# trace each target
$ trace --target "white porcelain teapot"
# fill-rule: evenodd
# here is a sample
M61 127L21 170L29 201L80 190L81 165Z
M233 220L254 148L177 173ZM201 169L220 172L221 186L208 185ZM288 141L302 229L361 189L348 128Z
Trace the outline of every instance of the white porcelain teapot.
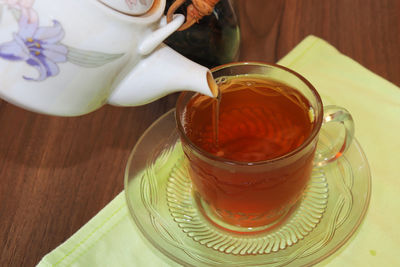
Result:
M166 0L0 0L0 97L12 103L37 112L62 116L75 116L91 112L107 103L124 106L133 106L147 103L175 91L188 90L195 91L211 96L216 96L215 85L208 69L188 60L161 42L181 26L185 19L182 15L175 15L171 22L167 24L163 14Z

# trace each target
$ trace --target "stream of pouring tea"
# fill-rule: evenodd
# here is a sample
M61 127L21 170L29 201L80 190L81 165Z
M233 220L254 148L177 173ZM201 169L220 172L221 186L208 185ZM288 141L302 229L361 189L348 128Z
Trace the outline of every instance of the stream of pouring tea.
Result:
M222 98L221 89L219 85L218 86L218 94L216 98L214 99L213 104L212 114L213 128L213 140L215 148L218 149L219 147L219 114L221 98Z

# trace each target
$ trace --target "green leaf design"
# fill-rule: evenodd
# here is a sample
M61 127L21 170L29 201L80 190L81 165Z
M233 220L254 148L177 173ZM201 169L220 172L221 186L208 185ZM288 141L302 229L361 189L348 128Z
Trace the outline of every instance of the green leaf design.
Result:
M68 51L67 60L72 63L83 67L89 68L93 68L98 67L113 61L123 56L124 54L125 53L115 54L111 54L93 51L85 50L83 50L71 47L67 47Z
M17 9L13 8L10 9L10 10L16 21L18 22L21 16L21 11Z
M10 6L8 9L12 14L16 21L18 21L20 17L21 12L19 12L21 11L14 8L10 8ZM1 22L3 15L4 9L5 11L6 6L5 4L1 4L0 2L0 22Z
M8 7L8 9L11 13L17 22L18 22L21 15L21 11L17 9L10 7ZM0 2L0 22L2 21L3 13L7 6L8 5L2 4Z

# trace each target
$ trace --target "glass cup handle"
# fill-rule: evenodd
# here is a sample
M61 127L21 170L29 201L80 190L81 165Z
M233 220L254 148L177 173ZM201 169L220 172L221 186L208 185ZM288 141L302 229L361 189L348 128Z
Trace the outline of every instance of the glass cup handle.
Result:
M323 166L338 159L349 148L354 136L354 122L350 113L345 109L341 107L333 105L324 106L324 116L317 147L314 162L314 166Z

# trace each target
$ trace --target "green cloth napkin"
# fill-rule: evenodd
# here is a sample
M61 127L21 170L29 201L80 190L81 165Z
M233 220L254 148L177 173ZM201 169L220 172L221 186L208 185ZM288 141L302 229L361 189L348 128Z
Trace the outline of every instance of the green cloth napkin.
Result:
M309 36L278 63L298 72L308 79L319 91L325 104L335 104L347 108L353 116L356 126L355 136L361 145L369 161L372 177L372 193L370 206L367 215L358 231L344 247L317 266L400 266L400 214L398 210L400 199L400 88L381 78L346 56L324 41L314 36ZM110 203L69 239L44 257L38 265L40 267L53 266L178 266L154 251L142 238L130 219L123 192Z

